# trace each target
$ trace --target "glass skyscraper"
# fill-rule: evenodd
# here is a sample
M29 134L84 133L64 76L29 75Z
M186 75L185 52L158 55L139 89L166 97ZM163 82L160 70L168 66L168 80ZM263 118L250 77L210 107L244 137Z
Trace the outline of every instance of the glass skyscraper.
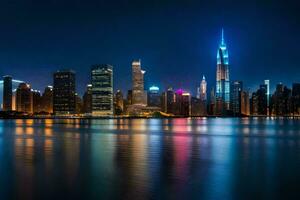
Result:
M53 110L54 114L59 115L65 115L74 114L75 112L75 72L71 70L63 70L61 71L57 71L53 76Z
M91 74L92 94L92 115L95 116L109 116L113 115L113 68L111 65L103 64L101 65L96 65L92 66Z
M141 69L141 60L134 60L132 63L132 82L133 86L132 91L132 104L135 105L147 105L147 99L146 94L144 90L144 75L145 71Z
M224 33L222 28L222 30L221 43L220 43L217 54L217 61L216 82L216 92L217 114L224 114L224 111L229 110L230 104L230 90L229 69L229 59L227 47L224 40Z

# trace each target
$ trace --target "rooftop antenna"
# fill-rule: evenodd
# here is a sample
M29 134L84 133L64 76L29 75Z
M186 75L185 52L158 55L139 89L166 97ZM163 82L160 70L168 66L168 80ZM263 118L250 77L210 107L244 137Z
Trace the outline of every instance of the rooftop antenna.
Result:
M222 27L222 29L221 42L222 45L224 45L224 31Z

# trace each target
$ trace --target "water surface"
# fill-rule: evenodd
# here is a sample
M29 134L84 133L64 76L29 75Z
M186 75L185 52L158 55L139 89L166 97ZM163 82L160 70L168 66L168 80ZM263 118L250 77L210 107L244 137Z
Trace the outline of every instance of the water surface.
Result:
M6 120L0 121L0 199L177 199L300 199L300 120L289 120L221 118L210 118L208 119L118 119L88 120Z

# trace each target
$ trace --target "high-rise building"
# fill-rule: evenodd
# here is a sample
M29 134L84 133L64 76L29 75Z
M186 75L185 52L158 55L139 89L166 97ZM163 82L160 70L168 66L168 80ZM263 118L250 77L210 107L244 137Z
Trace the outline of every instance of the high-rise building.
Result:
M159 92L159 88L155 86L152 86L151 88L150 86L147 97L148 98L147 100L148 106L153 107L161 107L161 96Z
M270 108L270 80L264 80L264 83L267 87L267 111L268 109L267 113L270 114L269 112Z
M6 111L11 111L12 109L12 77L10 76L4 76L3 79L3 110Z
M292 112L294 116L300 116L300 83L293 83L292 90Z
M75 113L77 114L81 114L83 110L83 101L80 96L76 93L75 94Z
M103 64L99 65L93 65L92 68L91 73L92 95L92 115L95 116L109 116L113 115L113 67L110 65L106 64Z
M190 93L186 92L185 93L182 89L178 89L175 94L175 100L172 104L172 108L173 112L174 115L185 116L190 116L191 114L191 97Z
M199 89L200 93L199 96L200 100L205 101L207 100L207 84L204 74L200 85L200 91Z
M4 80L0 80L0 109L2 110L4 105L4 101L3 103L4 97ZM17 91L16 90L21 82L22 84L23 82L24 81L12 79L12 97L13 99L13 93ZM15 110L17 109L13 109L15 108L15 103L13 108L13 105L12 105L12 109L10 110ZM13 100L12 98L12 103L12 104L14 103ZM6 94L5 96L7 96Z
M32 93L33 109L33 113L38 113L42 111L41 108L41 101L42 99L40 91L36 90L33 90L31 91Z
M224 40L224 35L223 30L222 28L222 33L221 42L218 49L217 56L217 60L216 81L216 114L219 115L224 115L226 112L230 107L230 90L229 69L229 59L227 47Z
M191 100L191 116L205 116L207 115L206 106L205 100L202 100L198 98L192 97Z
M75 100L75 72L71 70L62 70L54 73L53 80L53 111L55 115L64 115L75 114L75 107L76 109Z
M292 101L292 91L281 83L280 83L276 85L276 90L272 96L270 106L271 114L275 115L276 116L288 116L292 113L291 109L292 105L291 99Z
M121 90L117 90L116 94L115 95L115 114L118 115L122 114L124 110L124 105L123 92L122 94Z
M147 104L147 100L146 93L144 90L144 77L145 71L141 69L141 60L134 60L132 63L132 85L133 83L132 92L132 104L135 105L142 105L146 106Z
M83 96L83 112L87 114L91 114L92 112L92 85L90 84L88 84L86 88L86 90Z
M18 112L24 112L30 114L34 113L33 112L33 98L30 85L25 83L20 83L16 91L16 107Z
M249 93L246 91L241 91L241 111L240 115L243 116L250 116L250 102Z
M46 112L50 114L51 113L53 113L53 87L51 86L47 86L44 90L41 100L41 110L44 112Z
M216 101L214 87L212 87L210 91L210 96L208 110L208 114L211 115L215 115L216 111L216 105L215 107Z
M239 116L241 113L241 93L243 89L243 85L242 81L234 81L231 83L230 96L230 109L232 112L234 116Z
M263 84L264 85L260 85L260 88L255 92L252 95L250 104L251 108L251 114L254 115L263 115L263 116L267 115L267 86Z
M172 113L173 108L172 107L173 104L175 100L175 97L173 89L170 87L167 89L166 96L166 112L168 113Z

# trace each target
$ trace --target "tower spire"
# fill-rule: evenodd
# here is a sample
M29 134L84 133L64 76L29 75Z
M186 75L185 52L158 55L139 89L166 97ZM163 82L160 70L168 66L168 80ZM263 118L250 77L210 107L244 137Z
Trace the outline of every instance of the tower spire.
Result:
M223 46L224 42L224 31L222 27L221 36L221 43Z

